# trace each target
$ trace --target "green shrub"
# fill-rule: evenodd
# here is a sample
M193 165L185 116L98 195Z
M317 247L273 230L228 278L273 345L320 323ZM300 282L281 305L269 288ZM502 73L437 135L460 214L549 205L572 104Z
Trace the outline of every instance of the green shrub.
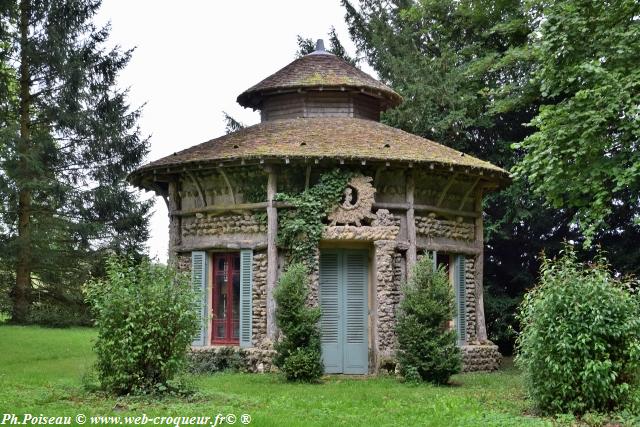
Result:
M98 336L94 347L97 354L96 370L102 388L115 394L164 392L173 390L174 384L173 378L184 368L187 350L197 329L196 313L193 309L195 298L187 276L175 273L173 269L144 260L138 264L128 259L114 257L107 261L107 279L90 282L84 290L94 312Z
M578 262L572 249L568 246L559 260L543 260L540 283L524 297L519 314L522 332L518 338L518 351L517 362L524 371L527 391L538 409L547 414L566 413L605 412L624 406L629 400L640 366L640 312L637 299L628 290L628 284L613 277L603 259L598 259L595 265L585 267Z
M276 366L283 372L288 381L316 381L323 373L323 365L321 359L320 331L318 324L320 317L320 309L307 307L308 288L307 269L303 264L297 263L291 265L281 277L274 293L276 304L276 323L282 334L281 338L275 345L276 354L273 361Z
M199 374L222 372L241 372L246 370L246 355L243 349L231 347L223 347L221 348L193 351L188 354L188 359L189 371Z
M285 359L281 369L285 374L288 380L293 381L303 381L308 382L317 380L323 374L323 366L321 360L321 353L319 349L304 347L298 347L290 353L286 359Z
M440 269L434 271L432 261L425 255L416 264L409 281L403 286L404 298L399 304L396 331L398 342L398 361L400 365L400 371L407 381L423 380L440 384L447 383L451 375L460 371L461 365L461 354L456 342L456 332L448 328L448 323L454 316L455 301L452 288L444 271Z

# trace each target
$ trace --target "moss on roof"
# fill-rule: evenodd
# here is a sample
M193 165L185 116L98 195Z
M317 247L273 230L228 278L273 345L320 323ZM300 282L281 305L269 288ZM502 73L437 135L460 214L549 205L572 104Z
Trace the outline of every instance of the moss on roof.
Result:
M397 93L387 86L333 54L325 53L321 54L310 54L299 58L247 90L237 97L237 102L245 107L259 108L264 94L299 89L321 89L325 90L333 88L337 90L344 88L363 90L369 95L386 99L390 107L397 106L402 102L402 98Z
M474 168L496 173L503 178L509 176L506 171L490 163L465 154L427 139L406 132L375 121L350 118L298 118L285 120L267 121L197 145L152 162L136 170L131 176L143 174L154 169L181 165L186 166L194 163L246 159L269 158L332 158L380 161L405 161L419 163L435 163Z

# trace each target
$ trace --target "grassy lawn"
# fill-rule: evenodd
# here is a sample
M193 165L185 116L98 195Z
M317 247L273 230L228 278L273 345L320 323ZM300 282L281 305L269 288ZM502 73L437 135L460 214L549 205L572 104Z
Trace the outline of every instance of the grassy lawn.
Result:
M553 425L550 420L528 416L519 372L510 366L493 374L462 374L452 378L455 385L445 387L405 385L391 378L374 378L360 379L336 377L325 378L320 385L287 384L275 374L219 374L191 378L198 393L190 399L166 398L159 400L110 397L84 391L82 379L94 360L91 348L94 331L90 329L49 329L33 327L0 326L0 340L3 344L0 354L0 413L31 414L50 416L101 415L134 416L212 416L212 420L218 414L252 415L251 426L337 426L409 426L416 425L439 426L536 426ZM244 425L238 420L235 425Z

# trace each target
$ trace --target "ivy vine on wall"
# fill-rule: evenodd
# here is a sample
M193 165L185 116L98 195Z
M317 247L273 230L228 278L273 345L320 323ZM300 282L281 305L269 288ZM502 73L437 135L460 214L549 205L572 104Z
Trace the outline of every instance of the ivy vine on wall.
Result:
M335 169L321 175L319 182L298 194L277 193L275 199L279 201L290 203L293 207L287 210L280 210L278 233L278 246L288 250L292 262L303 262L308 266L312 266L315 262L315 253L321 239L324 228L323 220L332 209L338 204L349 181L354 174L354 172Z

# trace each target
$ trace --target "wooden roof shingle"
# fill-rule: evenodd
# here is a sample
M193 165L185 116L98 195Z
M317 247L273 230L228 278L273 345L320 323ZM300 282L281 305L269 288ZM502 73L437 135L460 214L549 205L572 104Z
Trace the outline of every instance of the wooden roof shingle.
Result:
M376 98L383 99L385 109L399 105L402 101L402 97L390 88L342 59L332 54L324 52L315 52L297 59L275 73L248 89L238 96L237 101L241 106L259 109L263 98L271 94L285 93L300 90L341 90L345 89L356 90Z
M328 158L350 160L390 161L403 161L415 163L431 163L443 165L466 167L494 173L503 179L508 177L508 172L490 163L429 140L375 121L350 118L299 118L263 122L224 136L191 147L142 166L131 174L130 179L158 169L176 166L193 167L197 164L236 160L289 158L294 159L315 159Z

